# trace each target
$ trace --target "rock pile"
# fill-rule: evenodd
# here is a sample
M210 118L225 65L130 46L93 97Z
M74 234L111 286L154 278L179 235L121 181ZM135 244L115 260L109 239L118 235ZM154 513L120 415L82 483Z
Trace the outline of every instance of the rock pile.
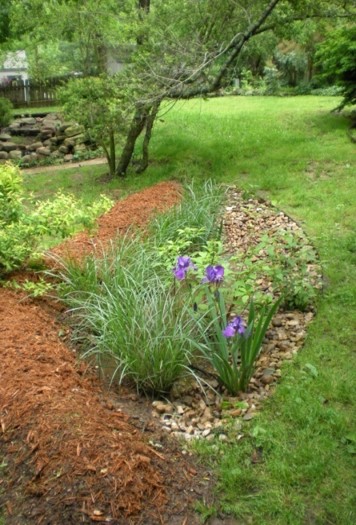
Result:
M65 162L70 162L75 154L82 153L94 148L95 144L86 137L84 132L84 128L72 122L65 122L59 114L55 113L50 113L44 116L23 117L14 120L14 122L0 134L0 162L11 160L20 161L23 166L32 165L39 161L46 159L60 159Z

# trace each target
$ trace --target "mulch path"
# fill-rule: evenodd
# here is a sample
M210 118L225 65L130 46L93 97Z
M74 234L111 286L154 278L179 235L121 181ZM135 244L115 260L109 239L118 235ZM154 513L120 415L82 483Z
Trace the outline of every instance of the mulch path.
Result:
M193 500L205 498L209 483L209 476L192 463L192 457L183 454L176 445L151 422L142 425L140 413L126 414L124 402L120 402L113 392L106 392L94 369L76 359L75 352L66 344L64 335L66 330L59 321L61 307L53 308L45 301L28 299L24 294L0 287L0 464L5 462L6 468L0 468L0 505L6 515L6 524L13 525L30 524L67 525L84 523L192 525L199 522L192 509ZM56 254L80 257L92 250L99 242L104 244L132 225L144 226L152 215L179 202L181 189L177 183L165 182L133 195L115 205L111 211L100 219L95 238L83 233L68 241L55 250Z

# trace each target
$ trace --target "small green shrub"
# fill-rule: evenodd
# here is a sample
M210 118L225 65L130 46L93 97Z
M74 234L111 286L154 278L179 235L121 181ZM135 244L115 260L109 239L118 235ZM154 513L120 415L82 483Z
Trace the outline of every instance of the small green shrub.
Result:
M281 306L287 309L298 309L302 311L308 310L314 304L316 296L316 289L308 272L308 265L316 263L316 254L303 236L285 232L273 236L272 238L264 237L258 248L266 250L269 259L269 263L265 268L266 274L271 280L275 292L282 296L282 302Z
M8 99L1 97L0 98L0 129L9 125L12 119L12 111L13 107L12 103Z
M7 224L18 221L22 208L23 192L22 179L18 168L10 163L0 164L0 222Z
M58 236L65 237L71 235L81 226L92 227L96 217L109 209L113 203L106 197L102 197L89 207L72 196L60 193L51 201L35 203L32 210L28 210L23 204L23 185L21 176L18 168L10 163L0 165L0 275L20 267L26 263L29 259L38 257L41 240L46 236Z
M13 281L8 281L5 285L5 287L12 288L16 290L22 290L26 292L30 297L36 298L41 297L48 293L53 287L51 283L48 282L41 278L37 282L31 281L26 279L24 282L20 283Z

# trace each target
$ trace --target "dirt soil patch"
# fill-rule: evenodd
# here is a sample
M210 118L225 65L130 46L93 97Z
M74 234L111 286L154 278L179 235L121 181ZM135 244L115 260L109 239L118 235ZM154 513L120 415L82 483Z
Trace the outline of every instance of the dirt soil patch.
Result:
M113 392L106 392L94 369L77 360L74 352L65 342L66 329L60 322L61 307L53 308L45 301L28 299L24 294L0 288L0 352L1 356L0 385L0 462L7 466L0 469L0 505L6 515L6 524L13 525L30 524L67 525L83 523L192 525L199 522L192 508L194 500L205 500L209 485L209 475L194 464L189 454L184 455L175 442L153 421L146 418L146 401L129 392L121 392L120 397ZM55 253L80 257L92 250L99 242L104 244L131 225L144 226L154 213L165 210L180 200L180 186L175 183L161 183L117 203L111 211L99 220L99 228L94 238L83 233L58 248ZM130 400L134 403L130 410Z

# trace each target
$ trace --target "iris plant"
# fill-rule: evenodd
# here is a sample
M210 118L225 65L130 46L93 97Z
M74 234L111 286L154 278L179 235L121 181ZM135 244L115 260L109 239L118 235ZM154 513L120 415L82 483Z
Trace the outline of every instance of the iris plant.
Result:
M253 373L256 360L260 352L264 337L273 316L276 312L280 303L280 299L269 308L263 308L256 319L254 304L251 300L247 323L239 316L235 316L232 320L228 320L228 314L223 295L219 289L224 279L224 267L220 265L211 266L205 268L205 277L201 280L201 284L208 284L203 289L205 308L201 317L196 319L199 329L199 340L194 344L204 355L217 372L219 380L225 387L231 395L235 395L240 391L246 391ZM185 279L187 272L192 268L197 269L188 256L180 256L172 272L179 281ZM197 311L196 303L194 303L194 311Z
M173 269L174 276L175 276L177 280L184 280L189 269L195 269L195 265L192 262L190 257L186 256L178 256L176 265Z
M226 327L223 331L223 336L227 338L233 337L238 334L243 335L246 331L245 327L244 322L240 316L236 316Z
M202 281L202 283L221 283L224 277L224 267L220 265L216 265L218 266L208 266L205 271L205 276Z

